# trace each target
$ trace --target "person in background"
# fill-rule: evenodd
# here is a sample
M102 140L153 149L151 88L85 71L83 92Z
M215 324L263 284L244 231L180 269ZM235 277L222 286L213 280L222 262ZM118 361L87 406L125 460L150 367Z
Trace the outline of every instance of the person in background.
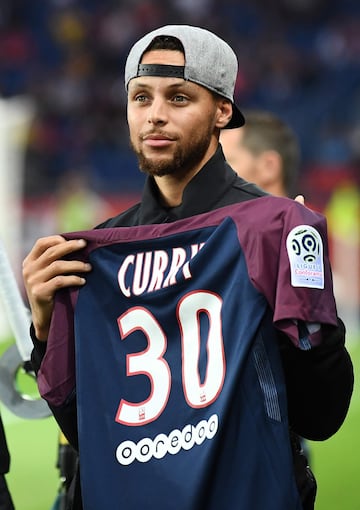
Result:
M226 159L232 168L244 179L255 184L272 195L293 198L297 192L300 158L300 150L298 138L289 125L272 112L260 110L249 110L244 112L246 122L243 127L231 130L221 130L220 141Z
M80 454L72 508L86 510L121 506L127 509L230 510L237 506L273 510L304 510L294 474L289 429L310 439L325 440L337 432L346 417L353 389L353 367L345 345L345 328L337 313L332 287L324 218L294 201L271 196L239 177L226 162L219 142L220 130L241 127L245 120L233 97L238 68L236 55L227 43L206 29L185 25L169 25L146 34L130 49L125 68L125 85L128 96L127 115L131 144L146 178L141 202L87 232L48 236L38 240L23 262L24 283L32 313L33 364L41 396L46 399L65 436ZM308 257L323 268L310 281L295 269L301 257Z

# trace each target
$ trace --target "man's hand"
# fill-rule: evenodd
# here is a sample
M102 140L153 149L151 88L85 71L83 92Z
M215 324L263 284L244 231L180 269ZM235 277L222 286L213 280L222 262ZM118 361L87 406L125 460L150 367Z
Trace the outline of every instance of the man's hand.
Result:
M54 298L55 292L59 289L70 286L80 286L84 285L86 281L84 277L77 274L92 270L90 264L77 260L64 260L63 257L75 251L85 247L86 241L82 239L66 241L60 234L52 236L41 238L37 241L32 249L23 262L23 276L25 288L28 298L32 314L32 319L37 339L41 341L46 341L48 336L54 303Z
M305 205L305 200L303 195L297 195L294 200L302 204L303 205Z

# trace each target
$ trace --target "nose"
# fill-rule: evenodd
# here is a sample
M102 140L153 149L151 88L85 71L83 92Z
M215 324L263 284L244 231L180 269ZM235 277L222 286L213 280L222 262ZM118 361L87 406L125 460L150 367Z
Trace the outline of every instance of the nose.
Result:
M153 98L152 102L149 108L148 115L148 123L156 125L162 124L162 125L166 123L168 118L167 115L167 110L166 101L161 98Z

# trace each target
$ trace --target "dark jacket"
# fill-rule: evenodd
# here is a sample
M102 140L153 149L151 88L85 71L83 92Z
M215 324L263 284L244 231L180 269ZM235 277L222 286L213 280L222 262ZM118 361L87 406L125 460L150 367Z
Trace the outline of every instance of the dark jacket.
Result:
M5 432L1 416L0 417L0 474L5 474L9 472L10 464L10 456L7 443Z
M5 476L9 471L10 467L10 456L7 443L6 436L2 420L0 415L0 510L14 510L13 502L7 483Z
M349 405L353 387L353 372L351 360L345 348L345 329L340 319L337 327L323 327L323 344L308 351L300 351L284 336L279 335L279 342L284 368L288 394L289 421L294 432L306 438L314 440L324 440L334 434L344 421ZM267 194L256 186L245 181L236 174L225 161L220 145L217 152L187 186L184 191L182 204L172 208L162 206L158 199L158 191L154 180L148 177L145 184L141 202L115 217L104 222L96 228L128 226L170 222L210 211L228 205L258 198ZM63 432L74 447L78 447L75 395L71 395L65 406L51 409ZM32 358L34 369L38 370L46 348L45 344L34 340L34 348Z

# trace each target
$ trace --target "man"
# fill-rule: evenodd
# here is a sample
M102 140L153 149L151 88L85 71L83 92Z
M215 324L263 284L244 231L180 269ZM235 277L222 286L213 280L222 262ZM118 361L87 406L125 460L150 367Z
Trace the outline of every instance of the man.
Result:
M277 196L292 197L296 191L300 154L299 144L296 136L292 129L282 120L274 114L266 111L252 110L246 112L246 125L238 129L228 130L223 130L219 138L227 161L240 176L249 182L253 182L267 192Z
M163 27L144 36L131 48L125 68L125 83L128 93L128 121L132 146L147 177L141 202L93 231L52 236L38 240L24 261L23 276L32 312L33 361L41 394L46 398L65 436L80 453L81 502L86 510L115 506L130 509L144 508L202 510L245 508L266 508L270 510L300 510L302 506L292 470L289 424L302 436L322 441L335 433L346 417L353 386L352 364L344 345L344 326L336 316L326 246L324 219L297 203L269 195L240 178L225 162L219 142L220 129L240 127L245 120L232 99L238 63L232 48L212 33L200 28L181 25ZM297 271L300 256L306 256L319 271ZM77 483L73 508L82 508Z

